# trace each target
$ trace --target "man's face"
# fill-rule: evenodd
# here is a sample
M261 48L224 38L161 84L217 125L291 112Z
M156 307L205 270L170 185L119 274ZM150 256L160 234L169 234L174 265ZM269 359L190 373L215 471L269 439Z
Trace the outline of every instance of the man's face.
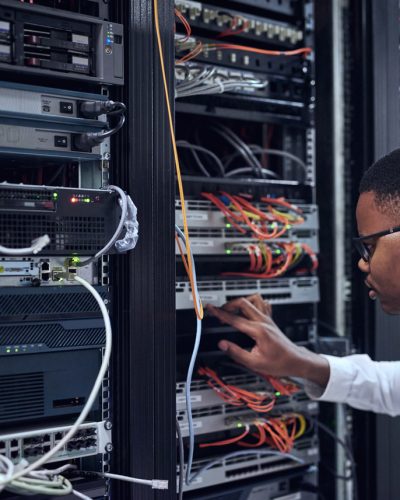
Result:
M372 255L368 263L361 258L358 263L360 270L366 274L365 284L370 288L369 295L371 299L379 299L383 310L389 314L400 314L400 233L394 233L375 239L365 240L365 242L370 248ZM381 212L376 205L375 200L374 192L367 192L361 194L358 201L356 212L357 223L359 236L363 236L386 230L392 227L400 225L400 219L396 219L393 215L388 215Z

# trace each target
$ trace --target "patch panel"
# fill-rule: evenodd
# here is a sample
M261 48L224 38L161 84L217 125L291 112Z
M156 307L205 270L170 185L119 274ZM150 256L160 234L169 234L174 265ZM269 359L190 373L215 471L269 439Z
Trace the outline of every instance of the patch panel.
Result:
M299 463L283 455L277 456L271 456L255 455L251 454L228 458L223 458L211 468L198 475L189 486L184 487L185 491L191 491L210 486L214 486L230 482L234 480L239 480L272 474L287 470L293 470L299 467L317 463L319 459L318 439L315 437L311 438L299 439L295 444L291 454L295 456L303 462ZM193 462L192 473L196 473L211 460L218 458L213 456L212 458L196 459Z
M202 379L197 379L192 381L191 390L191 400L193 409L221 404L222 402L214 390L210 389L206 381ZM254 374L248 373L249 374L231 375L227 375L223 377L225 382L231 385L238 386L250 391L255 392L259 391L264 392L275 392L272 388L268 386L267 382L263 379ZM186 406L184 393L185 389L185 382L178 382L176 385L176 401L177 411L185 411ZM302 403L306 400L304 392L299 392L288 398L281 396L278 402L283 405L290 404ZM308 409L310 412L314 407Z
M254 239L243 237L238 237L236 231L228 228L214 229L197 228L190 230L190 237L191 247L195 255L229 255L233 253L236 255L246 255L246 251L240 246L244 244L254 244ZM299 242L306 243L314 252L318 253L319 249L318 239L318 235L317 231L309 230L293 230L284 235L279 238L272 240L276 242ZM176 255L179 255L179 249L176 244Z
M293 47L301 43L304 37L303 30L297 26L289 23L261 17L229 9L225 7L221 9L217 7L200 2L185 0L175 0L175 7L185 16L193 28L200 28L214 31L223 32L227 30L236 37L252 39L286 47Z
M0 454L5 456L16 464L23 459L32 462L38 459L57 444L69 430L71 426L55 426L53 427L36 429L19 430L15 432L0 433ZM105 428L105 422L90 423L82 424L76 433L54 456L49 462L55 462L85 457L95 455L106 452L105 448L107 443L111 442L111 432Z
M13 286L20 287L31 286L35 287L42 286L55 286L76 285L74 277L79 276L95 286L101 283L102 278L97 271L97 263L92 263L81 267L77 267L77 262L81 259L68 257L50 258L26 257L19 258L15 257L0 257L0 287L9 287Z
M301 15L302 4L302 0L230 0L231 3L238 4L242 9L244 6L253 8L259 11L263 11L269 14L281 14L287 16L297 16ZM225 4L225 0L214 0L213 4L214 3L223 7Z
M246 408L239 408L223 403L212 406L207 406L194 409L192 413L193 419L193 426L195 435L201 435L236 428L239 422L248 421L253 421L259 416L263 416L265 419L265 414L259 415L250 411ZM310 401L304 393L299 394L297 398L292 398L287 402L277 402L273 411L268 414L270 416L276 416L284 412L296 412L305 415L316 415L318 412L318 404ZM189 431L186 410L177 411L177 417L180 424L183 437L189 436Z
M189 229L196 228L206 228L231 229L223 213L215 206L207 200L190 200L186 200L185 206L188 213L187 218ZM295 235L296 231L308 230L315 231L319 229L318 205L296 203L296 206L302 211L302 215L304 222L296 227L293 227L290 234ZM181 204L180 200L176 200L175 205L175 222L182 228L183 220L182 215L180 210ZM254 206L261 210L265 209L265 204L255 202ZM286 208L282 208L283 213L287 212Z
M284 76L288 78L306 78L310 71L310 66L309 61L302 56L292 56L289 58L285 56L272 56L264 54L260 54L249 51L238 50L233 48L226 50L214 46L216 40L207 39L200 37L191 37L187 39L183 35L175 34L175 41L176 57L178 60L201 43L203 47L202 51L195 57L195 61L220 65L226 67L265 73L267 75L272 74ZM207 45L211 45L210 49Z
M259 98L264 106L268 104L278 106L283 109L288 108L300 111L304 110L305 102L309 97L309 86L305 80L300 78L288 78L273 74L268 75L238 69L228 68L213 64L190 62L175 65L176 87L176 94L177 98L205 95L229 96ZM185 84L190 82L204 72L212 75L185 93ZM212 93L207 89L213 85L220 88ZM256 82L255 86L250 84Z
M62 12L48 9L48 7L9 0L2 0L0 11L0 27L2 35L0 47L0 70L13 72L17 70L27 75L39 75L80 80L91 82L123 85L124 80L123 67L123 27L124 26L74 12Z
M98 120L85 118L80 110L83 102L92 102L105 101L109 98L101 94L95 94L79 92L75 92L67 90L28 85L1 81L0 84L0 116L11 117L21 120L31 119L47 121L53 123L62 123L79 124L96 129L105 127L106 118L105 115L101 115Z
M235 298L255 294L259 294L272 304L294 304L315 302L319 302L319 282L317 277L310 278L286 278L258 280L256 279L230 280L216 279L202 279L198 280L198 290L203 303L209 303L215 306L221 306L226 302ZM179 310L193 308L193 301L190 289L190 285L188 281L180 281L178 280L176 284L176 308Z

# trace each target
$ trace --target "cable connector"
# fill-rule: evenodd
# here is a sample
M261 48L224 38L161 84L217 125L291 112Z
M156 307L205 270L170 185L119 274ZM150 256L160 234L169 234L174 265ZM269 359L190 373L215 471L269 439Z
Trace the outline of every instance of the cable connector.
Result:
M103 142L106 138L110 137L120 130L125 122L125 114L120 114L119 120L117 124L114 128L104 130L100 132L88 132L80 134L73 134L72 139L73 148L78 151L91 152L91 148Z
M163 490L167 490L168 488L168 480L152 480L152 488L154 489Z
M32 253L36 255L38 253L45 247L50 243L50 237L46 234L40 237L39 237L32 241Z
M105 101L82 101L79 106L79 113L81 117L88 118L96 118L102 114L117 113L123 113L126 108L124 104L120 102L115 102L111 100Z

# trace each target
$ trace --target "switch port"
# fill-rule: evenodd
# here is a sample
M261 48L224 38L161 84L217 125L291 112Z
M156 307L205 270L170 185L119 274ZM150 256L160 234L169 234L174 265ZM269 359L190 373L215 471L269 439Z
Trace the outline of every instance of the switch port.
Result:
M60 113L65 114L73 114L74 109L73 108L73 103L71 102L60 101Z
M68 147L68 137L66 136L60 136L56 135L55 137L54 135L54 146L56 147L60 147L64 148Z

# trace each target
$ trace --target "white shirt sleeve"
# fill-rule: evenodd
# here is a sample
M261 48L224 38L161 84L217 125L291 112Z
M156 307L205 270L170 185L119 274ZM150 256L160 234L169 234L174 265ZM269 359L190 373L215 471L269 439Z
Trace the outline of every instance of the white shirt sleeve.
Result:
M324 355L330 366L330 377L325 390L314 384L306 383L305 388L308 395L313 399L341 403L346 403L355 408L359 409L388 414L392 416L400 415L400 362L373 362L367 354L346 356L341 358L333 356Z

